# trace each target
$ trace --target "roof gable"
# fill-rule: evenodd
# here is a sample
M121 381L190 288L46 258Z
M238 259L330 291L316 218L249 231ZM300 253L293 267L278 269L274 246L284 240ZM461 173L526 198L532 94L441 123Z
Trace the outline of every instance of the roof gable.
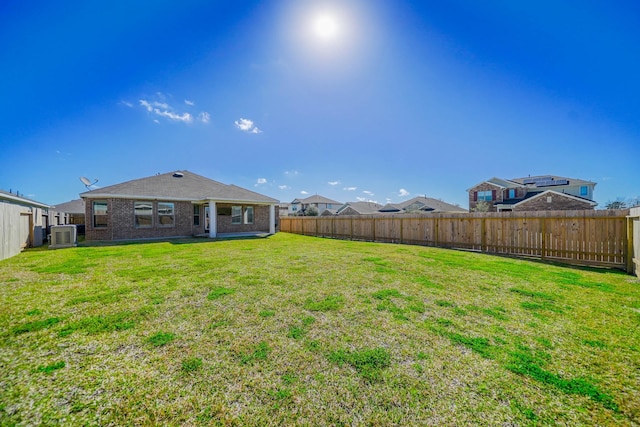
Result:
M516 206L528 202L535 199L549 195L559 196L564 197L583 202L590 204L592 206L597 206L597 202L577 196L552 190L547 190L539 192L534 193L531 196L517 202L513 205Z
M378 213L379 209L382 208L382 205L372 202L348 202L338 209L337 213L339 214L346 210L350 208L351 210L356 212L359 214L371 214Z
M458 206L444 202L444 201L428 197L418 196L398 204L403 210L437 211L452 212L466 212L466 210Z

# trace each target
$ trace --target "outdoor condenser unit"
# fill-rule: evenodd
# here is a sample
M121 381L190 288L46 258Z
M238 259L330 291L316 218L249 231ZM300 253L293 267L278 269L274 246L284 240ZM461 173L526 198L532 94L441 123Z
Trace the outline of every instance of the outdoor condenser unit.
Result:
M49 247L51 249L63 248L77 246L77 230L75 224L71 224L67 225L61 225L51 226L51 235L50 233L51 241Z

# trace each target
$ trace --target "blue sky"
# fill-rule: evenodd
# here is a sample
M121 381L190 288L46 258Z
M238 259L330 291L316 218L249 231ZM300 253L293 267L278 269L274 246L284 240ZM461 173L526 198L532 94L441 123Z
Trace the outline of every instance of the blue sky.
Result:
M104 186L183 168L225 183L243 186L285 202L317 193L339 201L374 200L384 204L424 195L468 207L466 189L493 176L507 178L551 174L596 181L595 198L602 208L608 201L640 197L640 4L636 1L473 1L419 2L379 0L169 1L53 2L8 0L0 3L0 187L52 205L74 199L86 189L79 179L82 175Z

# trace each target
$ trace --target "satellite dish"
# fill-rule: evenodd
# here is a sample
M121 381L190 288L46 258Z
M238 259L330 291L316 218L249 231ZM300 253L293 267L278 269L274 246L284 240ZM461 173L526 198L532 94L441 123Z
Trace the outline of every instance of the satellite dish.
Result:
M97 180L96 178L94 182L92 182L87 178L83 176L81 177L80 178L81 182L88 188L86 189L90 189L91 186L98 182L98 178Z

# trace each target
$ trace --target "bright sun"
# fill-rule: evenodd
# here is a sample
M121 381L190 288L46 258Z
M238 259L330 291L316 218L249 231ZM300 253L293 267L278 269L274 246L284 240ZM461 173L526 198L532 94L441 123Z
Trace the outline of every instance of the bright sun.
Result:
M326 14L321 14L316 17L313 23L313 31L317 37L323 40L330 40L336 38L339 32L338 24L336 20L333 16Z

